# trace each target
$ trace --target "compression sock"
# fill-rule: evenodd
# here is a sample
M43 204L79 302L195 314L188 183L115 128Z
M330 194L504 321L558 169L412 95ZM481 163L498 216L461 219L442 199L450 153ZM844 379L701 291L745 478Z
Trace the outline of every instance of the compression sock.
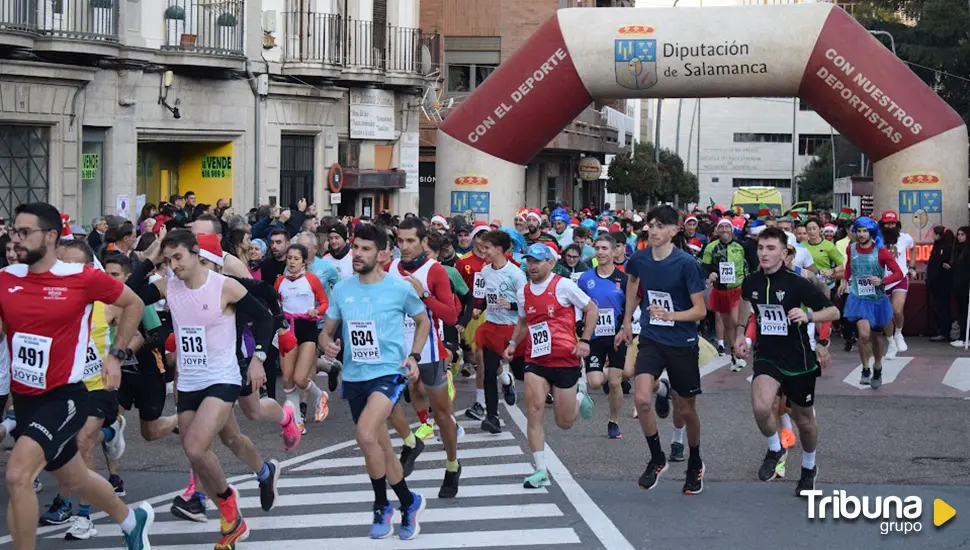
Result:
M408 447L413 448L416 446L416 438L413 431L409 431L408 435L403 440L403 444Z
M793 430L792 420L789 414L784 414L780 416L783 429Z
M673 427L672 432L671 442L676 443L683 444L686 428L684 427L679 428Z
M258 482L263 482L267 480L270 476L270 471L269 464L264 461L261 468L259 472L256 473Z
M780 438L777 432L767 438L768 440L768 446L769 450L773 452L777 452L781 451L781 443Z

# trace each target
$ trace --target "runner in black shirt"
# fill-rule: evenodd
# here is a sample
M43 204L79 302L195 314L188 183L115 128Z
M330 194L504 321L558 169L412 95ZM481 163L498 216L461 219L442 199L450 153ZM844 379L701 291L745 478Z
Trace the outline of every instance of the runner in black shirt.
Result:
M807 324L831 322L839 318L838 310L811 282L783 266L787 251L787 236L779 228L767 228L758 236L758 250L761 270L750 275L743 282L742 298L752 305L752 315L748 323L747 336L738 334L736 347L740 356L745 356L752 340L758 341L754 346L752 393L753 411L759 428L768 439L769 449L759 471L759 479L766 481L783 476L787 452L782 448L778 432L778 422L774 410L774 401L781 391L791 403L792 415L798 428L803 451L801 476L796 488L796 495L801 495L801 491L814 489L818 471L815 461L817 426L813 408L816 379L828 360L827 350L821 345L817 353L811 349Z

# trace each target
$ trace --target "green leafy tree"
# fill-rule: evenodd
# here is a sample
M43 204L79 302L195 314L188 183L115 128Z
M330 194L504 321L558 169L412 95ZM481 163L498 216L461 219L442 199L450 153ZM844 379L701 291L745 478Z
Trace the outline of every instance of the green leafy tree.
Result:
M817 154L796 179L799 200L811 200L814 208L823 209L831 209L833 200L832 146L827 143L816 151Z
M639 143L635 149L635 153L617 155L609 165L607 187L610 192L624 195L629 194L638 207L654 203L679 201L683 203L697 201L699 193L697 176L685 170L683 160L671 150L660 148L660 163L655 162L655 149L651 143Z

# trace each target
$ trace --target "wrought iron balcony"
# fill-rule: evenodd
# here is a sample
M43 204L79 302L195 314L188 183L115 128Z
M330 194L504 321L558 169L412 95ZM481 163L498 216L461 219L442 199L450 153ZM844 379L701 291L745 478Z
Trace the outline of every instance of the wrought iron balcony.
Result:
M404 27L388 26L386 34L387 46L386 64L385 69L389 72L416 74L421 72L421 55L422 37L420 29Z
M218 55L241 55L244 50L244 27L243 23L244 5L243 0L169 0L168 6L164 13L166 37L163 49Z
M343 64L343 35L344 23L340 15L336 14L302 11L283 13L283 61L289 63L319 64L338 67Z
M387 27L376 25L371 21L355 20L349 17L345 20L345 67L356 69L368 69L378 71L385 68Z
M0 30L19 31L53 38L91 40L118 41L118 0L2 0L0 4Z

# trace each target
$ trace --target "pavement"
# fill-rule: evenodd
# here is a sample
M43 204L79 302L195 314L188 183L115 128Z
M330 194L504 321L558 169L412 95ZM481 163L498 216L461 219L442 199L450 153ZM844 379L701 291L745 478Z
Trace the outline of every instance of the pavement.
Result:
M266 457L279 459L284 467L276 507L266 514L259 507L257 486L242 464L217 443L217 452L242 497L241 505L253 534L238 548L317 549L324 546L344 549L569 547L620 550L665 547L729 549L823 548L827 547L951 549L970 547L970 352L913 338L903 358L886 363L886 383L878 390L856 388L859 356L841 351L841 340L833 342L833 362L818 383L816 405L821 437L818 455L820 498L841 490L851 499L868 497L868 509L875 510L875 497L918 497L918 518L886 519L832 519L832 506L825 508L827 519L809 519L808 501L792 496L801 452L790 452L788 479L765 483L756 480L757 470L766 448L750 413L749 369L730 373L723 358L704 367L703 394L697 401L702 424L702 453L706 468L704 493L690 497L681 493L685 463L673 464L655 489L643 492L635 484L647 461L647 446L631 413L633 398L627 395L620 423L626 437L616 440L606 439L607 401L601 391L593 392L597 412L568 431L556 428L549 408L545 420L551 486L534 491L522 488L522 478L533 469L520 407L499 407L504 426L502 435L485 434L459 413L474 400L474 379L457 380L459 416L467 432L458 449L464 472L457 499L436 499L443 472L442 447L431 437L408 485L429 498L419 537L413 541L367 539L372 491L355 442L347 404L334 395L329 419L323 424L310 424L297 453L282 452L277 425L250 422L239 413L240 425ZM212 549L219 528L217 511L211 510L206 525L177 520L167 511L172 498L187 484L187 464L176 436L146 444L137 433L137 414L129 413L128 446L122 463L128 503L147 500L157 507L152 547L170 550ZM63 541L65 527L39 527L38 549L119 548L118 528L96 513L99 536L87 541ZM932 524L936 498L956 509L956 517L938 529ZM44 490L38 495L42 507L57 493L54 479L43 473ZM670 419L660 421L663 446L669 446ZM10 538L1 530L0 547L10 547Z

